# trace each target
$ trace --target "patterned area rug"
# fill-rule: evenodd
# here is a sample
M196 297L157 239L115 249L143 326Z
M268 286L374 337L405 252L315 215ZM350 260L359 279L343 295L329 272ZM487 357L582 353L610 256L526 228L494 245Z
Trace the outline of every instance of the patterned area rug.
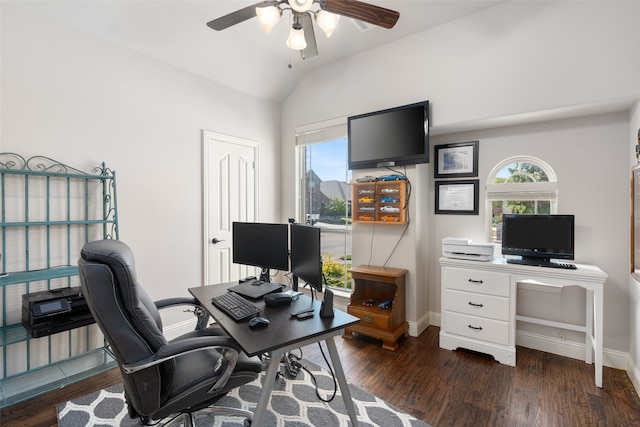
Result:
M316 393L316 388L310 374L303 369L294 378L288 377L284 382L276 381L268 407L268 413L265 419L265 426L274 427L301 427L305 426L324 427L351 426L340 392L328 403L321 401ZM129 418L125 402L122 383L59 405L57 408L59 427L94 426L140 426L139 420ZM425 423L412 417L389 404L357 387L349 385L360 426L409 427L429 427ZM218 401L217 406L238 407L253 411L257 403L262 386L263 374L253 382L237 388ZM333 394L334 384L329 372L308 361L302 363L314 376L319 388L318 392L323 399L327 399ZM220 416L215 417L203 415L196 423L202 426L225 427L243 426L241 418Z

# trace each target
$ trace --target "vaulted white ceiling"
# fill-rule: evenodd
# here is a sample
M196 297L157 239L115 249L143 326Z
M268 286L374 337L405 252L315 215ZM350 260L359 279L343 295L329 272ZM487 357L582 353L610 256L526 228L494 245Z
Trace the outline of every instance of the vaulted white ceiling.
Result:
M267 35L254 18L221 31L214 31L206 26L207 22L257 2L257 0L81 0L34 1L18 0L20 6L102 39L112 42L200 76L263 99L281 103L296 86L304 74L310 70L436 26L495 5L503 1L469 0L371 0L366 2L399 11L401 16L395 27L389 30L370 25L365 30L350 19L342 18L333 35L329 39L318 29L316 33L319 56L303 61L298 52L290 50L285 44L289 29L290 14L286 13L276 27Z

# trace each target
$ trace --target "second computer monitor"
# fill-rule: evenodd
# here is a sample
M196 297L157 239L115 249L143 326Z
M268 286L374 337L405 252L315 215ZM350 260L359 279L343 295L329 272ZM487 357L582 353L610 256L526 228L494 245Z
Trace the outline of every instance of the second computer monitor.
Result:
M290 224L291 273L298 278L302 280L320 292L322 292L323 285L321 247L320 228L298 224Z

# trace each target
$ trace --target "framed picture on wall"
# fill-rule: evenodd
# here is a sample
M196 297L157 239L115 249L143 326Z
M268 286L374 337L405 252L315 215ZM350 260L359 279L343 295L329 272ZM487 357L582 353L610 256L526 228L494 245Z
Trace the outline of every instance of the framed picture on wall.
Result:
M478 215L479 179L474 180L440 181L435 181L435 214L457 214Z
M449 144L434 146L434 178L440 178L478 177L478 153L479 141L466 142Z

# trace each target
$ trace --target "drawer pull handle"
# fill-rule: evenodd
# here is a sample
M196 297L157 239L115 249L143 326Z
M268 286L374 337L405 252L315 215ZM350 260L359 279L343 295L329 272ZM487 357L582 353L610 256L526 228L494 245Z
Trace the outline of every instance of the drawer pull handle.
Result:
M373 318L369 316L365 315L362 318L363 321L366 322L370 323L373 322Z
M468 325L469 328L474 330L478 330L479 331L483 329L482 327L478 327L470 325Z
M475 284L481 284L484 282L481 280L468 279L469 282Z
M472 302L468 302L469 305L474 307L478 307L482 308L483 306L483 304L474 303Z

